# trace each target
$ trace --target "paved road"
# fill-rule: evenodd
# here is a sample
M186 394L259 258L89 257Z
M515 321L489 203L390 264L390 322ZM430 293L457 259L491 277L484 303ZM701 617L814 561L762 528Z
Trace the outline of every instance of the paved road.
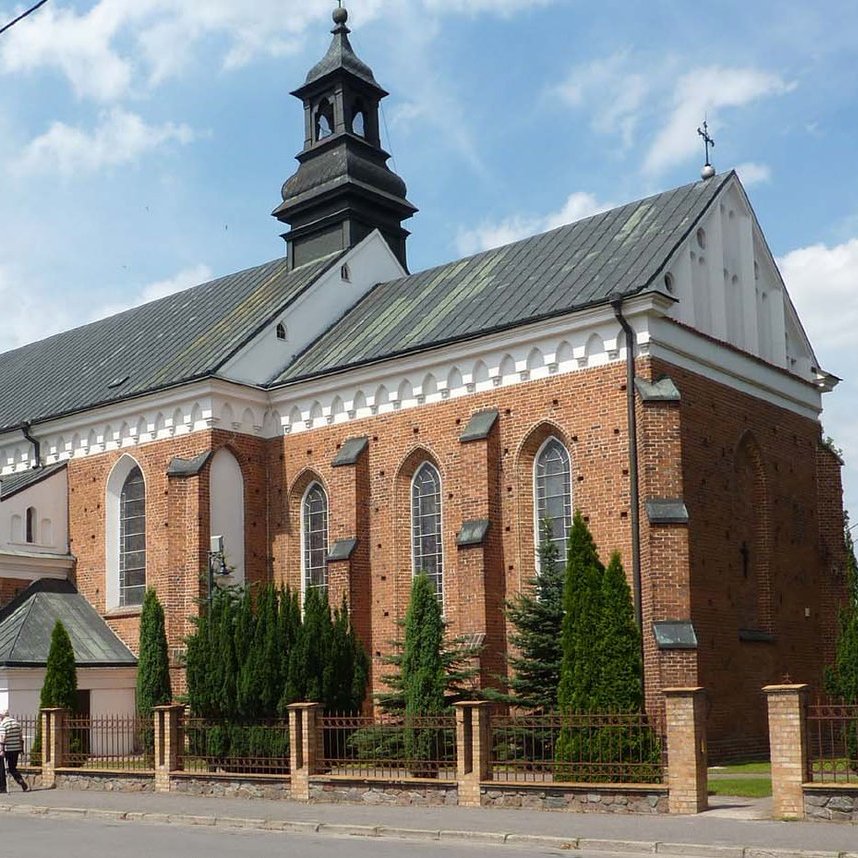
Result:
M103 856L121 856L125 858L151 858L155 855L177 855L189 858L249 858L255 856L283 855L304 858L400 858L406 854L411 858L486 858L497 853L494 845L422 843L351 837L347 838L237 830L215 830L173 825L106 823L96 820L61 820L46 818L3 816L0 844L0 858L43 858L50 855L59 855L63 858L99 858ZM516 848L509 853L517 858L536 858L547 855L566 855L570 853L548 849ZM577 858L619 858L606 853L576 852ZM636 858L626 852L621 858Z

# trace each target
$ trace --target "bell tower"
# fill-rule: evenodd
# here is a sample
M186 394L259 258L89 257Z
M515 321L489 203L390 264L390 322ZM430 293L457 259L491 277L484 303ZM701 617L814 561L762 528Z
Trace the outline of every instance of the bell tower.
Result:
M272 214L291 228L284 234L292 267L298 267L328 254L353 247L375 229L379 229L402 265L406 268L406 240L409 233L401 224L418 210L407 200L405 182L386 165L390 156L381 146L379 123L379 103L388 94L375 80L372 70L356 56L348 38L348 11L340 7L333 12L333 39L326 55L309 73L304 84L291 94L303 101L305 118L304 147L297 157L299 168L282 186L282 202Z

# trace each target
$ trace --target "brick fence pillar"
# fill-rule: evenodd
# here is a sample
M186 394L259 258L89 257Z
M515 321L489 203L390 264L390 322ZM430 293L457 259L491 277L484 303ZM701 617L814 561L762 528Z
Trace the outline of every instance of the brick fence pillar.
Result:
M67 711L60 708L47 708L41 710L42 773L41 781L43 787L52 788L56 786L56 769L64 767L65 761L65 750L68 746L66 724Z
M763 691L767 697L772 779L773 817L787 819L800 819L804 817L804 801L802 785L806 778L807 766L806 721L807 685L775 685L763 687Z
M707 702L705 688L664 688L667 739L668 767L669 811L673 814L695 814L706 810L708 806L708 788L707 755L705 727Z
M154 748L155 792L169 792L171 788L170 773L179 769L181 765L180 721L184 706L178 705L163 705L154 707Z
M310 801L310 776L317 772L319 758L323 753L322 719L321 715L322 707L320 703L296 703L288 706L290 741L290 795L293 800Z
M485 701L456 702L457 785L458 789L458 802L459 806L476 807L481 806L481 782L489 778L490 738L489 713L491 704Z

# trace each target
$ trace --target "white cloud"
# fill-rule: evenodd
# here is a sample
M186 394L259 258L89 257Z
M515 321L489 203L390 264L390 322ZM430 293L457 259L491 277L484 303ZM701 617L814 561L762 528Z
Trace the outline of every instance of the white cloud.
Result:
M10 30L0 45L0 72L19 73L50 69L65 75L77 96L109 103L130 95L145 81L152 86L180 73L194 55L194 50L205 37L215 37L220 64L227 70L245 65L258 56L280 56L301 49L306 29L328 20L333 8L331 0L260 0L249 3L225 0L178 2L173 0L99 0L83 13L53 3L39 10L36 17ZM421 14L418 6L434 14L493 14L503 16L556 2L555 0L359 0L348 3L352 19L364 25L384 14L407 12L412 21Z
M152 283L146 286L134 297L129 302L106 305L100 308L92 315L91 320L101 319L156 300L206 282L211 279L213 275L211 270L206 264L197 265L180 271L174 277Z
M747 162L739 165L735 168L741 180L746 187L762 183L768 183L771 179L771 170L768 165L751 162Z
M646 99L653 86L653 81L638 71L639 64L635 63L628 52L624 51L574 68L565 81L553 90L563 102L572 107L586 107L592 118L591 124L594 130L606 134L620 134L625 149L632 145Z
M856 386L858 363L855 357L855 331L858 325L858 236L841 244L832 246L818 244L798 249L786 254L778 263L791 297L823 368L845 379L834 391L826 396L823 418L825 430L843 450L846 463L844 474L847 507L851 508L854 523L858 518L858 422L854 419L858 408L858 390Z
M779 260L779 266L798 313L816 346L821 350L854 349L855 332L858 327L858 237L842 244L829 247L821 243L792 251Z
M68 327L70 320L62 302L47 299L42 290L19 272L8 266L4 267L0 266L0 305L3 309L0 315L0 353L49 336Z
M778 75L753 68L730 68L712 66L693 69L679 79L673 93L671 112L667 122L652 142L644 162L645 173L656 174L684 161L699 152L700 142L694 131L706 115L716 138L720 114L724 109L741 107L768 96L783 94L795 88Z
M484 223L473 230L460 230L457 239L457 248L462 255L469 255L513 242L526 237L553 229L562 225L582 219L613 207L612 203L601 203L591 194L583 192L572 193L560 210L541 217L527 217L516 215L494 224Z
M139 116L119 108L115 108L101 114L98 126L91 132L59 122L54 123L46 133L32 140L14 166L19 170L30 173L59 173L67 176L83 173L94 173L106 167L114 167L134 162L147 153L167 143L189 144L196 136L187 125L170 123L158 126L148 124Z

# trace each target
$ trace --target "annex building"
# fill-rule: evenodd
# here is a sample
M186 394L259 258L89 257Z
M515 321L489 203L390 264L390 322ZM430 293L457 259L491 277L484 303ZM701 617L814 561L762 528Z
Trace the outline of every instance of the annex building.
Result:
M411 275L407 268L407 220L416 211L381 145L377 111L386 93L350 46L345 10L336 10L331 49L294 93L304 104L303 148L274 215L285 226L286 256L0 355L0 600L6 603L34 581L71 581L109 630L134 650L144 587L154 586L164 604L175 666L204 586L211 536L221 536L233 581L327 587L332 603L347 597L357 631L372 657L374 687L405 610L413 569L426 570L434 581L452 632L482 640L482 681L504 671L507 634L503 606L535 574L537 522L548 517L560 542L577 507L586 515L603 558L618 548L628 572L643 630L647 707L658 717L662 687L703 685L710 693L709 745L713 756L759 748L768 740L761 687L788 677L820 687L823 665L831 658L844 561L840 461L821 440L822 395L838 381L819 366L736 173L718 174L497 249ZM0 638L9 612L0 608Z

